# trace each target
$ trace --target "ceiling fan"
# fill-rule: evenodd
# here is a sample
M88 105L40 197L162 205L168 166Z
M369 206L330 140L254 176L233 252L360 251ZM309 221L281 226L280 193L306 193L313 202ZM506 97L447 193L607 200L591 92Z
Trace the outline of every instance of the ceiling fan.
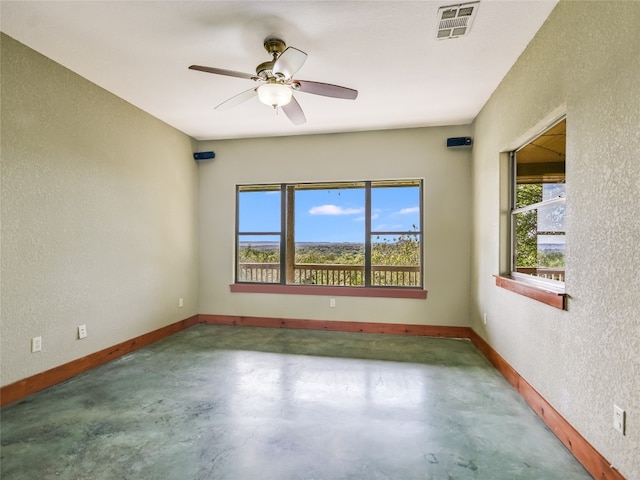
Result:
M261 102L276 109L280 107L291 121L297 125L305 123L306 119L301 107L293 95L295 91L336 98L355 100L358 94L357 90L341 86L318 82L294 79L293 77L302 66L308 55L295 47L287 47L283 40L273 37L267 37L264 42L264 47L273 59L256 66L256 75L212 67L190 65L189 69L210 73L235 77L256 81L259 85L234 96L216 106L216 110L224 110L237 105L257 95Z

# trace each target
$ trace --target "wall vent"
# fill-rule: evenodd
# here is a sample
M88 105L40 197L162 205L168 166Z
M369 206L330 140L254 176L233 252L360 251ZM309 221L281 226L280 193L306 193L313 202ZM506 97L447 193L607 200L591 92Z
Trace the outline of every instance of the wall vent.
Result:
M479 5L479 1L474 2L452 5L439 8L438 13L438 23L436 37L438 39L456 38L462 36L467 35L469 31Z

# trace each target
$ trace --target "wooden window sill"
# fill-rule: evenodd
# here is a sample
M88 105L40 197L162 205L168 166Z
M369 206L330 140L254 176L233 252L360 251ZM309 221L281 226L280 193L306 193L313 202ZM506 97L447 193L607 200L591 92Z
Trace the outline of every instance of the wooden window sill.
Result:
M566 310L566 293L552 291L518 280L516 280L508 276L494 275L496 279L496 286L500 287L532 299L562 310Z
M395 288L373 287L320 286L298 285L264 284L242 283L230 284L230 292L236 293L288 294L313 295L336 296L369 297L398 298L413 299L427 299L427 291L419 288Z

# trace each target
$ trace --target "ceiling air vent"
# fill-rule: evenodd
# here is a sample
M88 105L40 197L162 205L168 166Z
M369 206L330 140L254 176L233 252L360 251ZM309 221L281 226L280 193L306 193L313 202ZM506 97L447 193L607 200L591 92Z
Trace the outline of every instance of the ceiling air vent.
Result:
M438 13L438 22L436 38L440 39L455 38L466 35L469 31L480 2L467 3L447 6L439 8Z

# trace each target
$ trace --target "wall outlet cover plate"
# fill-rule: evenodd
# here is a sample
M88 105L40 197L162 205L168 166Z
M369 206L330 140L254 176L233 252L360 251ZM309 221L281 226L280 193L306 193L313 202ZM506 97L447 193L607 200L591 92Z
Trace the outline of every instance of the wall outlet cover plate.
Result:
M614 412L613 427L617 430L624 435L625 431L625 411L621 408L614 404Z

